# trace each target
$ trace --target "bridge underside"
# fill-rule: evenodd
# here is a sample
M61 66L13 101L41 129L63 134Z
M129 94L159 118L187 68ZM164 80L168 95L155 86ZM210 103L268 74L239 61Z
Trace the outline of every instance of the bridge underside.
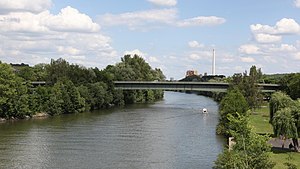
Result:
M230 84L226 83L222 83L202 82L158 82L138 81L115 81L114 83L116 89L131 90L155 89L168 90L174 90L195 91L203 91L222 92L226 92ZM264 92L274 92L279 89L279 85L275 84L257 84L263 93Z

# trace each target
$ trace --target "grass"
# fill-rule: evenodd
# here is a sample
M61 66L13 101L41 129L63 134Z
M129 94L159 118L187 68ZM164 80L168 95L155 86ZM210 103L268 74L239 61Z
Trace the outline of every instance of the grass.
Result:
M284 163L289 162L295 164L299 169L300 165L300 153L294 152L290 152L283 150L272 150L274 151L270 154L271 160L275 162L276 164L274 168L275 169L283 169L288 167L284 165Z
M253 125L253 128L256 133L263 134L268 134L272 135L273 133L272 125L269 122L269 108L268 103L266 103L260 108L255 110L250 116L250 120L249 122L252 127ZM274 168L275 169L283 169L288 167L284 165L284 163L289 162L294 164L300 169L300 153L294 152L290 152L286 150L280 149L273 149L271 154L270 155L271 160L277 163Z
M264 106L260 108L255 110L250 116L250 120L249 122L252 127L253 125L253 128L256 133L263 134L273 134L273 130L272 126L269 122L269 110L268 106Z

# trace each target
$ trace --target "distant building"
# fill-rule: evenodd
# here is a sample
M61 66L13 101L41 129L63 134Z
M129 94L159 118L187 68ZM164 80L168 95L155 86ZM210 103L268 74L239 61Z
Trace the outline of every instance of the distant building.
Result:
M198 72L195 70L188 70L186 73L186 77L197 75L198 75Z

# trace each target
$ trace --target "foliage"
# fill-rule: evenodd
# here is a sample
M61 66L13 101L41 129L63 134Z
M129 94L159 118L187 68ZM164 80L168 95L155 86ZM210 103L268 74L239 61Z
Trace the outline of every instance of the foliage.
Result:
M273 117L277 111L283 108L292 106L293 104L293 100L287 95L281 92L277 92L273 93L269 102L270 114L270 122L272 121Z
M228 114L230 133L234 138L235 143L231 150L225 149L222 154L219 155L214 167L215 169L223 168L221 169L241 168L248 169L273 168L275 164L270 160L268 152L270 152L271 148L267 143L268 137L266 136L259 135L253 132L251 128L249 127L248 122L249 120L247 116L241 115L238 113L234 115L232 114Z
M122 62L117 64L114 66L111 65L107 66L103 73L107 77L105 78L111 81L152 81L156 80L160 81L165 80L165 77L160 69L151 69L150 65L142 58L137 55L132 56L130 55L125 55L121 60ZM124 102L120 101L116 104L128 104L146 102L152 102L159 99L163 98L163 90L129 90L127 91L123 91L123 95L118 95L123 98L124 98ZM113 98L114 101L120 100L120 98Z
M297 169L297 166L295 164L288 162L284 163L284 165L287 166L287 169Z
M274 130L274 134L277 136L282 135L286 137L284 138L292 138L295 150L299 152L299 144L297 139L300 133L299 134L300 126L300 100L294 101L287 95L281 92L277 92L272 95L272 97L270 101L270 121L272 125Z
M245 116L248 109L248 105L247 102L244 97L239 90L240 89L231 89L231 91L230 89L222 100L220 104L220 116L219 123L217 127L217 133L219 134L223 134L228 135L229 133L228 134L229 125L228 127L229 122L227 117L230 113L231 114L235 115L236 113L237 112Z
M300 98L300 73L292 73L294 74L289 74L285 76L281 79L280 83L282 90L288 94L292 99L297 100L295 99Z
M17 66L15 69L11 65L0 63L0 117L5 118L24 118L27 116L31 116L38 112L45 112L51 115L71 113L79 113L85 111L110 107L114 105L119 106L126 104L141 102L151 102L163 98L163 91L159 90L142 90L130 91L114 90L113 81L118 80L143 80L147 81L162 80L166 79L160 69L152 69L148 63L142 58L136 55L132 57L129 54L120 59L123 61L114 66L110 65L103 70L96 68L86 68L82 66L74 64L70 64L65 60L61 58L56 60L51 60L50 64L39 64L33 67L26 65ZM30 86L31 81L47 81L47 86Z
M27 85L25 83L23 86L21 78L17 77L14 72L13 68L10 65L3 63L0 62L0 117L9 118L18 117L23 118L28 115L30 114L28 103Z
M261 105L262 101L262 95L257 85L257 84L260 80L262 78L262 74L261 69L257 69L256 66L252 66L250 69L250 71L249 76L246 71L242 74L235 74L232 78L232 80L231 87L235 87L239 88L242 94L243 94L247 101L250 108L252 109L257 108Z
M279 136L281 135L285 137L286 138L298 138L298 134L296 125L295 124L295 120L292 116L292 112L291 108L285 108L278 110L272 119L272 123L274 131L275 136Z

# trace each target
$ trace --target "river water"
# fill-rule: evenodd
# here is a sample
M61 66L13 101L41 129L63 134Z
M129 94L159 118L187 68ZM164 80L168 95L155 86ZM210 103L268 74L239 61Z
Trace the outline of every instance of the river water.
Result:
M222 137L216 136L215 132L215 128L218 121L218 107L216 102L209 98L192 94L188 94L173 92L165 92L164 100L151 104L138 104L109 110L71 115L65 115L43 119L27 120L0 124L0 168L6 169L15 168L37 169L41 168L50 169L58 168L83 169L116 169L120 168L137 169L185 169L212 168L213 162L221 151L225 141ZM209 114L202 114L200 110L204 107L208 109Z

